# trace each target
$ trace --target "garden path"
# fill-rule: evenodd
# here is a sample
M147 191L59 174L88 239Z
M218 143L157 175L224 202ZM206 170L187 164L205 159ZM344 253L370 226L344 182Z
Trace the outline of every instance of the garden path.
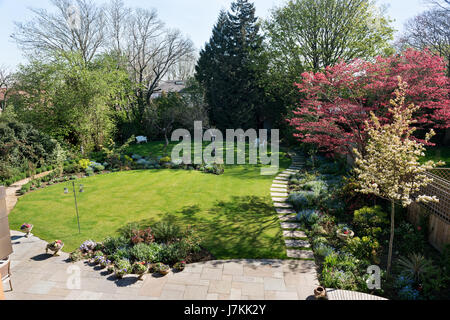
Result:
M297 221L297 214L291 205L287 203L288 193L288 182L291 175L296 173L305 166L305 158L301 155L295 155L293 158L292 166L280 174L274 179L271 189L271 194L275 209L277 211L281 226L283 230L283 236L285 239L285 243L287 250L287 255L289 258L304 259L314 259L314 255L305 233L301 230L301 226Z
M155 300L161 299L172 300L295 300L314 299L313 292L318 285L314 261L296 260L241 260L211 261L188 264L183 272L171 272L163 277L146 274L143 281L138 281L136 276L128 275L119 280L103 271L84 262L67 263L69 255L63 252L57 257L45 253L46 242L34 236L27 238L20 232L11 230L14 253L10 256L12 264L12 279L13 291L9 291L9 285L5 283L5 296L7 300L124 300L132 299Z
M23 185L27 184L31 179L32 181L31 177L18 181L14 183L6 189L6 202L8 215L12 210L15 206L18 200L17 192L21 189ZM53 171L48 171L35 175L34 178L35 179L43 177L47 175Z

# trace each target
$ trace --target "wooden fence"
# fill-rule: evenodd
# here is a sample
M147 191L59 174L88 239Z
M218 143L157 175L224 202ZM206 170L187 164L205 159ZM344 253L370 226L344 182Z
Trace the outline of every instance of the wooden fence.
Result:
M417 225L419 222L421 216L426 215L428 216L429 230L429 241L434 247L440 251L442 251L444 245L450 243L450 168L438 168L427 173L428 176L433 179L432 183L422 189L420 193L430 196L435 196L439 199L439 203L430 203L412 204L408 209L408 215L411 222Z

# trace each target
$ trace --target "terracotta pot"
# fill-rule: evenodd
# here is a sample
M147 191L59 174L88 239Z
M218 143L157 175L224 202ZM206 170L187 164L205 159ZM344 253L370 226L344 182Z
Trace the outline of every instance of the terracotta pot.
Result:
M163 275L167 275L169 273L170 269L165 269L167 270L159 270L159 273Z
M50 246L50 244L47 245L46 249L46 253L48 253L48 250L52 251L55 253L52 255L57 256L59 256L59 251L64 247L64 243L60 244L62 245L56 247Z
M34 225L32 225L28 228L24 228L20 230L25 233L27 234L24 236L28 238L31 234L32 228L33 230Z
M326 290L324 287L318 286L314 291L314 295L317 300L325 300L327 299L327 295Z

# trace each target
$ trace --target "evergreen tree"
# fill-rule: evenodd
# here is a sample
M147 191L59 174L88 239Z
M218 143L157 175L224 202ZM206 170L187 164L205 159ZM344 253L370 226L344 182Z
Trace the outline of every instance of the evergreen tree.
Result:
M255 14L255 6L247 0L237 0L232 4L230 13L221 11L217 22L213 29L212 37L200 54L200 58L196 67L196 78L205 88L207 101L209 105L209 114L211 122L219 129L236 128L253 128L260 125L262 117L259 105L261 98L261 91L257 85L259 74L257 61L262 49L262 38L259 34L259 28Z

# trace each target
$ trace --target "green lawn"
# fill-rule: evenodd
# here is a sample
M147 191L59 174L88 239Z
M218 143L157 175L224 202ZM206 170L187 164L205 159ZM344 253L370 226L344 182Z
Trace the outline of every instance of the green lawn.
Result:
M84 185L85 192L78 195L81 228L82 234L78 234L73 195L62 193L67 183L56 185L32 192L22 197L9 217L11 228L16 229L25 222L34 224L33 234L48 241L60 239L65 242L64 251L71 251L79 246L84 240L91 239L99 241L109 235L113 235L129 223L138 223L142 225L149 225L161 220L169 220L184 225L191 224L198 229L204 240L204 246L218 259L243 258L285 258L285 249L277 216L271 204L270 191L273 176L261 176L259 166L244 165L246 166L228 166L224 174L219 176L194 171L176 170L146 170L122 172L94 176L77 181ZM146 145L136 146L134 152L144 148L157 148L156 142ZM282 158L280 170L288 166L289 160Z
M426 156L421 159L422 163L430 160L437 161L443 161L446 163L443 167L450 167L450 147L428 147L427 149Z

